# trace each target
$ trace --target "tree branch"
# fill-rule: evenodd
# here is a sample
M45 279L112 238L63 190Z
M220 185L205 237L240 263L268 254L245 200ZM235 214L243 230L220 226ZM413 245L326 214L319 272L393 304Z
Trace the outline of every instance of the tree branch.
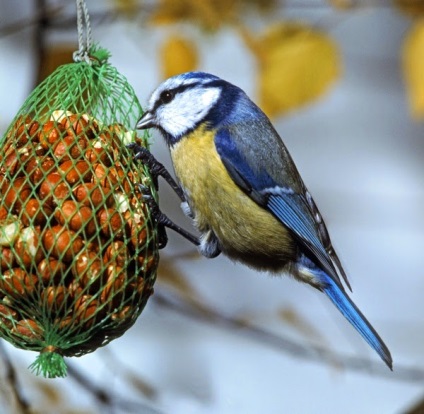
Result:
M5 378L6 382L10 387L20 413L25 414L30 414L30 405L26 400L21 393L17 378L16 371L10 360L10 359L4 347L3 343L0 339L0 355L5 371Z
M140 402L132 401L117 397L111 389L99 387L94 383L71 363L67 361L68 371L68 376L81 386L83 390L93 395L99 406L111 408L112 407L119 408L122 412L131 413L161 414L161 412Z
M163 308L200 322L211 324L219 328L229 330L264 344L282 351L295 357L333 366L343 369L362 372L399 381L420 382L424 381L424 368L419 368L408 366L396 365L393 372L388 370L380 361L371 361L365 358L345 355L331 351L324 347L295 341L273 333L235 317L225 315L203 304L198 305L191 299L187 300L165 288L156 290L151 300Z

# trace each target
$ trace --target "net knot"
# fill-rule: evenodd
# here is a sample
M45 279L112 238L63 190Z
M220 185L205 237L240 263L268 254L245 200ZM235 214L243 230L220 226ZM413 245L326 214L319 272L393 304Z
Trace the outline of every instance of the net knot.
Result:
M92 40L91 27L89 15L85 0L76 0L77 10L77 21L78 39L79 49L73 53L73 58L75 62L85 62L90 65L91 65L93 61L90 57L89 53L92 45Z

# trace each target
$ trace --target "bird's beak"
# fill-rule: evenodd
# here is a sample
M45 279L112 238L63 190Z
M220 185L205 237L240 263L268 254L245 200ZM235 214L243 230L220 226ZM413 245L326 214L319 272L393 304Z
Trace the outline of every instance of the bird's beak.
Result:
M151 112L146 111L143 115L138 121L136 125L136 128L139 129L147 129L155 126L155 119Z

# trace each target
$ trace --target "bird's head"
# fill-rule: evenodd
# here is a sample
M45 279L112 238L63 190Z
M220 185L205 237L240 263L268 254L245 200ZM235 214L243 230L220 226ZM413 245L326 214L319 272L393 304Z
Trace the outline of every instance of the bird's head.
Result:
M222 100L229 99L232 94L227 93L226 89L233 89L242 92L237 87L213 75L202 72L187 72L170 78L161 83L152 94L145 113L137 124L137 129L156 128L163 133L169 144L174 143L201 124L206 123L210 124L216 122L216 105L225 104Z

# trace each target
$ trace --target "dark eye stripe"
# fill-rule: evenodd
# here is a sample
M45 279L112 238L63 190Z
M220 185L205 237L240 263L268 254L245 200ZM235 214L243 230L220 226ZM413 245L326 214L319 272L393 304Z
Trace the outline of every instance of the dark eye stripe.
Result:
M165 92L168 92L172 94L174 98L178 93L182 93L186 90L194 88L202 83L198 82L195 82L197 83L193 83L185 85L181 85L175 88L170 89L162 91L153 108L153 112L154 111L160 106L164 104L163 100L161 98Z

